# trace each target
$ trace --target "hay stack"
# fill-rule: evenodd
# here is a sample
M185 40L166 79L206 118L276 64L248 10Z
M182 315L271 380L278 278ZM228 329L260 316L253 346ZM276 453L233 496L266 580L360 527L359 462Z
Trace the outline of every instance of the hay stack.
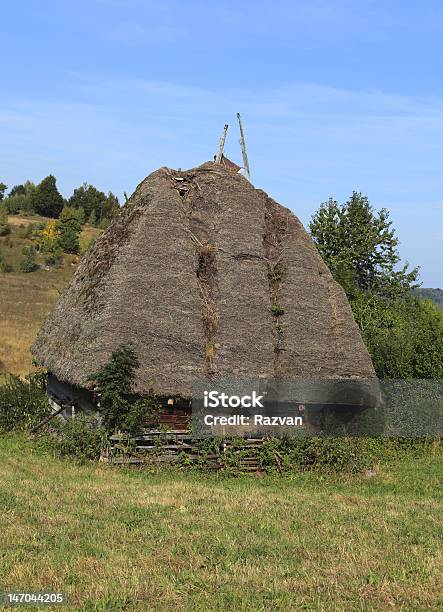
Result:
M242 176L214 163L207 163L197 168L183 172L162 168L153 173L140 184L117 218L83 258L73 278L47 320L32 349L38 360L60 380L84 388L91 386L87 379L109 359L112 351L122 344L133 344L141 361L136 383L138 392L190 397L192 380L204 377L237 378L325 378L374 377L374 370L343 290L333 279L299 220L289 211L255 188Z

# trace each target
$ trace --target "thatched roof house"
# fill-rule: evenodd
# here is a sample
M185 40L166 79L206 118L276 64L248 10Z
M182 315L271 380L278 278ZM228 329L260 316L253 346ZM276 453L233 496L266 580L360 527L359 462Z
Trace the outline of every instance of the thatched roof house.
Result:
M89 377L110 358L111 352L120 345L131 343L136 349L141 364L137 374L137 391L143 394L152 390L159 395L190 397L192 380L204 377L249 379L261 377L294 378L374 377L374 370L343 290L333 279L304 228L294 214L251 185L245 177L223 166L210 162L189 171L176 171L164 167L151 174L140 184L119 215L83 258L73 278L47 320L32 349L35 356L58 380L82 388L90 387Z

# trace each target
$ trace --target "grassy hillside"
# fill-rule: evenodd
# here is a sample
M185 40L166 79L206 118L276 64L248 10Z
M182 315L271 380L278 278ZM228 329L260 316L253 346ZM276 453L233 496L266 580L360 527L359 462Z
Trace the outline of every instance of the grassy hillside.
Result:
M30 217L10 216L8 220L12 230L10 236L0 237L0 247L5 259L14 268L12 273L0 273L0 371L7 371L18 374L26 374L32 369L32 359L29 350L39 328L52 308L60 293L73 274L79 257L65 254L61 268L46 269L42 268L32 273L23 273L19 271L19 264L23 257L22 252L23 247L32 244L26 231L30 224L48 221L44 217L34 216ZM87 226L83 230L80 240L83 247L100 234L100 230Z
M0 437L0 498L2 509L0 582L4 590L29 588L65 592L71 610L404 610L439 610L443 604L440 578L443 574L441 457L409 458L385 468L372 479L362 476L338 480L331 476L302 473L290 479L270 476L233 478L174 471L131 471L98 464L80 466L46 457L20 437Z

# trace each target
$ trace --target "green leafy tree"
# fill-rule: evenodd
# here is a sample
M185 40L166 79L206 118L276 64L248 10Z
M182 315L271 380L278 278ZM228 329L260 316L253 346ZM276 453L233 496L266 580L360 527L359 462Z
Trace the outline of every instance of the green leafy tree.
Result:
M4 205L8 213L9 214L13 215L18 213L22 208L22 198L26 197L24 196L15 196L13 197L9 197L4 200Z
M8 188L7 185L2 182L0 182L0 201L4 199L5 192L7 189Z
M343 286L350 298L355 290L366 290L390 297L407 294L413 288L417 286L418 268L408 271L408 264L397 270L400 260L398 249L398 242L386 209L382 209L379 213L375 213L367 197L354 191L350 199L343 206L331 198L328 202L322 204L310 223L310 231L320 253L335 277Z
M20 212L24 214L31 214L35 212L32 207L32 194L36 188L35 184L30 181L27 181L23 184L17 185L12 188L8 196L4 201L10 215Z
M422 379L443 378L443 314L433 302L411 298L391 300L362 291L351 304L355 318L361 330L364 341L371 355L378 378L402 379L417 378Z
M119 201L117 197L113 193L109 191L104 204L102 212L102 217L99 222L105 219L112 220L118 213L120 209Z
M31 195L31 204L34 211L39 214L49 217L58 218L63 208L64 200L57 188L56 184L56 180L53 175L49 175L41 181Z
M9 234L10 232L10 227L8 223L8 218L6 209L2 202L1 204L0 202L0 236L5 236Z
M45 264L49 266L57 266L61 264L63 260L63 251L59 244L58 221L53 218L41 227L35 227L32 233L31 238L34 243L37 247L38 251L43 255Z
M100 224L103 219L112 219L119 210L119 204L118 199L112 192L108 192L108 195L85 182L82 186L74 190L73 194L69 199L69 206L84 210L85 217L91 225Z
M105 193L100 191L93 186L85 182L82 186L74 190L73 194L69 199L69 206L76 208L83 208L85 217L89 220L93 211L96 219L99 218L100 212L103 208L106 198Z
M13 197L19 195L26 195L27 191L25 186L24 184L14 185L10 192L8 197Z
M58 235L58 243L62 250L66 253L78 254L80 250L79 237L81 230L81 224L80 219L83 215L83 212L69 206L65 206L61 212L59 221L57 225Z
M350 199L342 206L332 199L322 205L311 221L310 227L312 235L322 257L347 293L355 318L372 359L377 375L381 378L443 378L443 315L433 303L419 300L413 296L419 269L407 270L407 265L397 271L400 260L397 240L386 210L375 214L367 199L355 191Z

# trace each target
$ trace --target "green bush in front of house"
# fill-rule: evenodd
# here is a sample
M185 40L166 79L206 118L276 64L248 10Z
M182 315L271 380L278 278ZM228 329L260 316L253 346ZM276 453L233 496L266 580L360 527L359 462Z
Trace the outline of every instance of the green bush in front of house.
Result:
M108 444L108 431L102 426L98 417L79 413L75 417L65 421L55 420L51 425L51 435L43 438L41 445L51 452L55 456L60 458L71 457L81 462L93 460L98 460Z
M42 420L45 416L49 415L51 411L45 391L45 386L43 378L40 374L31 374L24 380L16 376L8 374L2 380L0 384L0 433L3 433L14 430L29 430Z

